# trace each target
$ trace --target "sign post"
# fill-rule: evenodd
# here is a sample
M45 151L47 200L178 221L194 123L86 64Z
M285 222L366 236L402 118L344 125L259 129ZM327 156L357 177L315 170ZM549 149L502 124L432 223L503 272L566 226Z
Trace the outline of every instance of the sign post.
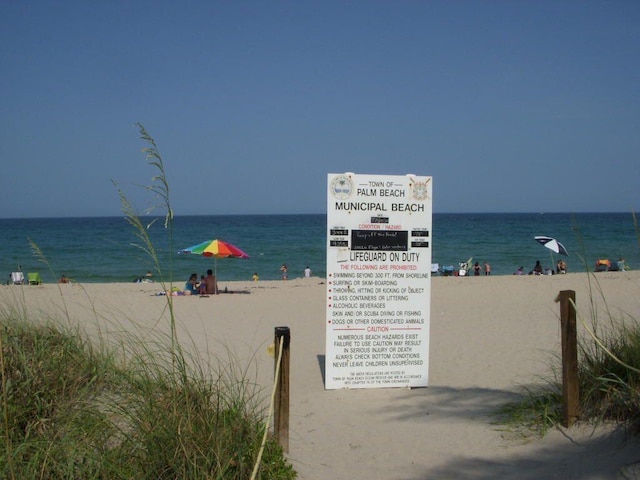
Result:
M432 206L432 177L345 174L328 174L326 336L325 389L400 387L421 387L428 385Z

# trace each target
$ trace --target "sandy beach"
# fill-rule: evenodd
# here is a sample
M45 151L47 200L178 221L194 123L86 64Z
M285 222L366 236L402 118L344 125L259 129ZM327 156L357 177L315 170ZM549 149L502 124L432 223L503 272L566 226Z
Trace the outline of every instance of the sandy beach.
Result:
M204 355L225 356L229 350L242 362L255 362L258 382L270 393L274 360L267 352L277 325L291 328L290 460L302 480L347 479L358 480L381 479L599 479L640 478L640 449L637 441L625 441L624 434L608 428L583 425L552 431L543 438L518 439L494 424L491 414L500 405L514 399L521 387L535 383L539 375L549 376L552 355L560 353L559 305L553 301L560 290L575 290L580 315L589 316L591 292L603 324L607 322L606 306L613 316L627 315L640 320L640 271L546 276L440 277L432 278L429 372L429 388L412 389L325 390L323 381L325 340L325 283L323 278L293 279L287 281L221 282L219 288L234 292L207 297L173 297L180 338ZM0 295L3 305L23 305L29 317L68 318L92 332L138 331L143 336L167 330L166 297L157 295L162 289L159 283L128 283L124 284L46 284L39 286L1 286Z

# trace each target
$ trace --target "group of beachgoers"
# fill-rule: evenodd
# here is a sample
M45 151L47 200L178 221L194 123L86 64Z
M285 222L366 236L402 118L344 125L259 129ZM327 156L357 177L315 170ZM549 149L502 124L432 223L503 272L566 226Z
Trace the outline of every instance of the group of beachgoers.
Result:
M474 262L470 260L460 262L457 270L452 266L441 267L437 264L432 264L432 275L452 276L487 276L491 275L491 265L487 262L482 263L478 261ZM521 265L512 275L550 275L563 274L567 273L567 264L565 260L559 259L554 266L544 267L538 259L531 270L527 271ZM607 259L597 259L594 270L595 272L610 271L623 271L631 269L622 257L617 261L611 261Z
M288 267L286 264L282 264L280 268L280 271L282 276L282 280L286 281L287 279L288 281ZM303 277L306 278L310 278L312 274L310 267L308 265L304 268L303 273ZM255 281L255 276L254 279Z
M470 260L459 263L459 269L453 272L453 267L444 267L441 273L445 275L445 276L453 274L455 276L491 276L491 265L485 261L482 265L478 260L474 263ZM512 274L517 275L541 275L564 274L567 270L567 265L565 261L561 259L557 263L555 268L544 268L539 260L536 263L532 270L526 273L522 265ZM439 268L436 272L440 273Z
M532 270L525 274L529 275L546 275L565 274L567 271L567 265L565 261L561 259L559 259L556 264L556 268L550 267L544 268L539 260L537 260ZM525 275L524 267L520 266L514 273L514 275Z
M470 258L468 261L459 262L458 268L456 270L453 265L447 266L440 268L439 264L432 264L432 274L435 275L437 274L445 276L482 276L480 275L491 276L491 265L485 261L482 265L477 260L474 264Z
M198 273L192 273L186 283L184 290L168 292L172 295L196 295L200 296L207 295L214 295L219 293L216 278L211 269L208 269L206 276L202 274L198 280ZM288 267L284 263L280 269L282 276L282 280L288 280ZM307 278L311 277L311 269L307 265L303 272L304 277ZM257 272L253 272L252 281L258 281L259 277Z
M282 276L282 280L288 280L288 268L286 264L282 264L281 268L280 266L280 271ZM303 273L303 277L306 278L310 278L312 274L310 267L308 265L304 268Z
M479 262L475 262L471 270L472 270L474 276L480 276L484 271L484 275L487 276L491 275L491 266L488 262L484 261L482 268Z
M284 281L288 280L288 267L286 264L282 264L280 268L281 276L282 280ZM306 266L303 272L304 279L305 278L310 278L312 274L311 270L309 266ZM253 281L257 281L259 280L259 276L257 272L254 272L254 273L252 277Z
M553 267L547 268L543 268L543 267L538 259L532 270L527 273L529 275L548 275L563 274L567 273L567 264L563 259L559 259L556 264L555 270ZM630 268L625 263L624 259L620 258L617 262L612 262L607 259L597 259L594 270L595 272L610 271L624 271ZM524 267L520 266L514 273L514 275L525 275Z
M211 269L208 269L206 275L201 275L199 280L197 273L192 273L186 283L183 292L184 295L214 295L218 293L218 287L215 275Z
M491 265L485 261L482 265L478 260L474 263L468 261L466 262L459 262L459 270L453 271L453 267L443 267L442 271L436 269L436 272L444 274L445 276L453 274L455 276L491 276ZM566 262L559 260L556 266L556 269L550 268L544 269L538 260L532 270L527 273L530 275L537 275L562 273L566 273ZM525 275L526 273L523 266L520 266L514 273L514 275Z
M596 272L611 271L624 271L630 268L625 264L625 260L621 257L617 261L613 261L613 262L608 259L599 259L595 262L595 266L594 271Z
M215 276L210 268L205 275L201 275L199 280L197 273L192 273L186 282L183 291L176 287L174 287L171 291L161 292L156 295L188 296L206 296L218 293L218 288Z

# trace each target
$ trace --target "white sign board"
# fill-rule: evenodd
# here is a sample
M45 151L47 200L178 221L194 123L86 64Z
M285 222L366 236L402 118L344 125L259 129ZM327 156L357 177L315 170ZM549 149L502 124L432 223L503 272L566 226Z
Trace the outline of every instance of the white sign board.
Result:
M428 385L428 369L431 269L432 177L345 174L328 174L326 347L325 364L325 389L396 387L419 387Z

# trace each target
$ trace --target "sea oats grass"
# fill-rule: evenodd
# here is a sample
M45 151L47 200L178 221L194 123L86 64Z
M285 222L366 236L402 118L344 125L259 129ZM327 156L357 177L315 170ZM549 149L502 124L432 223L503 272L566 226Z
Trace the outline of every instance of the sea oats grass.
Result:
M59 322L34 324L18 318L0 318L2 333L3 401L6 412L1 434L5 441L0 449L0 473L2 478L66 479L73 478L210 479L250 479L262 438L265 420L262 407L262 391L251 379L238 373L249 369L229 369L227 358L220 366L209 367L203 358L172 358L170 338L163 343L138 342L133 338L122 338L120 351L137 352L133 357L121 358L104 348L97 348L77 330L62 329ZM295 473L284 459L281 449L271 437L267 443L258 478L295 478Z
M56 480L81 479L174 479L205 480L293 479L297 476L277 442L265 432L270 422L264 415L265 393L249 375L250 365L244 365L227 349L225 358L212 359L188 353L196 348L186 348L177 333L172 295L165 296L170 334L135 334L120 328L117 334L88 336L73 324L84 324L87 319L71 318L63 301L63 320L28 311L24 297L14 297L13 303L0 306L0 358L2 423L0 427L0 478ZM172 267L161 263L149 234L154 222L146 224L123 192L116 186L125 217L135 230L141 248L155 264L155 275L164 291L172 289ZM154 194L155 207L164 209L164 226L171 242L173 218L163 160L153 139L139 123L140 136L148 144L144 150L148 163L157 171L151 185L143 188ZM94 309L87 314L97 323L110 321ZM32 242L34 255L49 266L44 253ZM121 313L113 311L114 320Z

